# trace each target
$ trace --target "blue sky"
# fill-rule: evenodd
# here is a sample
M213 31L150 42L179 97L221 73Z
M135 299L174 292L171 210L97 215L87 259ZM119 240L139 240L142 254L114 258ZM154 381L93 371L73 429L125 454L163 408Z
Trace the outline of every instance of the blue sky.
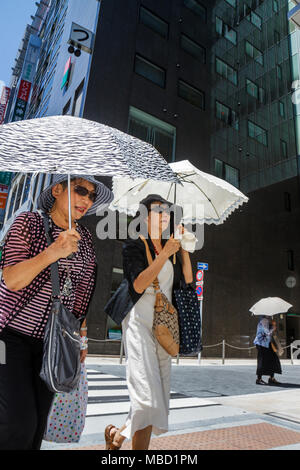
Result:
M0 0L0 94L4 82L8 86L9 86L11 75L11 68L14 64L14 60L16 56L19 46L25 30L26 24L31 24L31 20L30 16L35 14L37 8L35 4L35 0Z

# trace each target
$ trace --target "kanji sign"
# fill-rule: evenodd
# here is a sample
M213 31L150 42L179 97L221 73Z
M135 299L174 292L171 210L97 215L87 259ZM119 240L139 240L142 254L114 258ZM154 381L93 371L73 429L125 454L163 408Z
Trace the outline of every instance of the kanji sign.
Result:
M28 102L31 88L31 83L25 80L21 80L21 81L18 94L18 99L19 99L26 102L26 103Z
M27 105L27 102L22 100L18 98L16 102L14 113L12 121L19 121L24 119Z

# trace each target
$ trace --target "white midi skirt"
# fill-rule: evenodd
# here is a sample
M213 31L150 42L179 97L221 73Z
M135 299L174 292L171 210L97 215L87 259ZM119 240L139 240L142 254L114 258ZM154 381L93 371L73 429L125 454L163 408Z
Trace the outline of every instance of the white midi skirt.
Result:
M146 289L142 296L125 318L122 324L124 344L127 362L127 383L130 399L130 410L125 424L125 428L121 434L130 440L137 431L152 425L152 432L157 435L168 431L168 422L171 372L171 357L158 343L152 332L155 298L154 290L152 286ZM171 262L167 260L160 272L158 278L162 292L172 301L172 292L174 271Z

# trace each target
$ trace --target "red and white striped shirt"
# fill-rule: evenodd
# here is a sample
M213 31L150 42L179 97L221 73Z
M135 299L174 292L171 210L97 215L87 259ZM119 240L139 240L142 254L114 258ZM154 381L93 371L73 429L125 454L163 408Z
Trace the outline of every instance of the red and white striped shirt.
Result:
M50 275L50 266L41 272L27 287L18 291L11 291L6 286L3 278L0 283L0 331L7 326L24 334L43 339L44 330L50 311L51 304L52 286ZM70 276L73 286L71 296L61 296L63 304L77 317L85 316L95 283L96 259L91 235L87 228L78 225L77 229L81 237L78 250L72 260L68 260ZM14 265L37 255L47 247L43 218L38 212L24 212L17 217L7 234L0 267L3 268ZM67 277L67 259L59 259L59 274L61 291ZM63 230L52 222L52 234L55 241Z

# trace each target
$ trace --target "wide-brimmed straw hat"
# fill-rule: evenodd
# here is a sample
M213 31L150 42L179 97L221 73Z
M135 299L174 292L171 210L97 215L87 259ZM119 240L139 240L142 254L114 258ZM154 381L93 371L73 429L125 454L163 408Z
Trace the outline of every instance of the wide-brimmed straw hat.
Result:
M111 190L101 182L97 180L93 177L88 175L77 174L73 175L72 173L71 179L83 179L88 181L94 185L97 196L95 201L91 207L85 215L91 215L95 213L98 208L104 208L110 204L113 199L113 194ZM68 177L67 175L55 175L52 182L39 196L37 202L37 208L42 210L46 212L49 212L53 205L55 201L55 199L52 194L52 188L57 184L67 181Z

